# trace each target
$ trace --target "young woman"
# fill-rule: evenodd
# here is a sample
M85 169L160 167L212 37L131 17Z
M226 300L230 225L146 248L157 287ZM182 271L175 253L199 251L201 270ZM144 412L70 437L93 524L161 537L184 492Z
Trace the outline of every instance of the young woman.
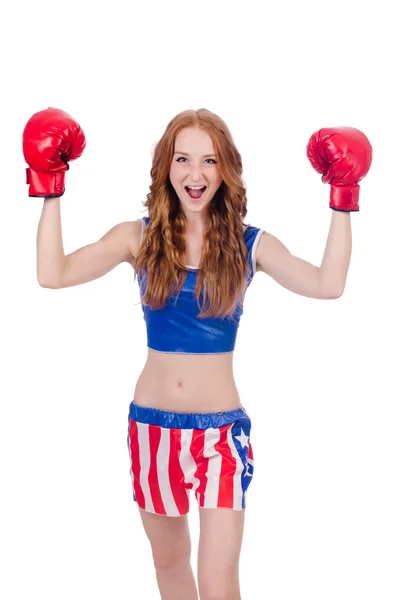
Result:
M242 160L226 124L219 117L206 109L184 111L171 120L155 149L151 173L152 181L145 205L149 216L114 226L98 241L65 256L61 237L60 204L68 162L81 156L85 146L85 135L74 119L62 110L50 108L32 116L22 134L30 196L45 198L37 239L39 285L55 289L81 284L103 276L123 261L132 265L139 283L144 317L147 325L148 359L138 380L129 412L128 439L133 491L152 550L158 585L163 600L194 600L199 597L190 562L191 545L187 517L190 493L197 499L200 516L200 535L198 555L198 587L201 600L240 599L238 566L243 533L247 489L253 477L253 456L250 438L251 420L241 403L233 374L233 353L245 292L256 271L263 271L288 290L308 297L322 299L339 298L344 290L351 253L350 211L358 211L359 181L366 175L371 165L372 149L365 135L353 128L322 129L311 136L306 152L313 166L330 185L331 225L320 268L292 255L276 236L243 222L247 212L247 200L242 178Z

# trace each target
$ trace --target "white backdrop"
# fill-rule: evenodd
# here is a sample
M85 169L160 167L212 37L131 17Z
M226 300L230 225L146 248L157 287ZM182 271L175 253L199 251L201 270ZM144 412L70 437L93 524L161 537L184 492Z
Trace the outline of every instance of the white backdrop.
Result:
M252 419L255 474L248 495L245 536L241 560L241 587L244 600L395 600L397 596L396 382L395 249L396 211L394 185L396 157L395 29L390 2L277 2L162 2L60 3L39 0L2 7L0 44L2 76L0 170L2 203L1 232L1 296L0 543L1 559L0 596L5 599L159 599L149 548L132 495L126 438L128 409L136 381L146 359L146 333L132 268L124 263L100 280L60 291L40 288L36 278L36 236L43 200L28 197L21 143L23 127L33 113L51 106L66 110L81 124L88 142L82 158L70 164L61 205L65 253L97 240L116 223L141 217L150 180L151 150L174 115L188 108L206 107L224 118L242 155L249 210L246 222L274 233L295 255L320 265L331 219L329 191L304 154L309 136L320 127L347 125L363 130L374 147L373 165L361 186L359 213L352 214L353 251L346 289L340 300L317 301L292 294L260 272L248 290L235 353L235 374L241 398ZM190 517L195 563L199 520L193 499Z

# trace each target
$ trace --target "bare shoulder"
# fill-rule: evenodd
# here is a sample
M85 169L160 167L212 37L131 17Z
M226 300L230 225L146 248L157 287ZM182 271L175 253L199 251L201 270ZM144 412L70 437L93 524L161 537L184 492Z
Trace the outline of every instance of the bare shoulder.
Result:
M118 224L120 234L128 245L130 256L127 262L133 265L140 246L142 234L142 219L137 219L133 221L123 222Z
M136 254L137 254L140 244L142 232L142 219L138 219L133 221L127 221L121 222L111 228L101 239L105 241L107 240L113 245L121 246L125 247L126 257L124 260L133 266Z
M270 274L272 268L282 255L291 254L287 248L277 237L266 231L264 231L259 240L256 251L256 271L261 271Z

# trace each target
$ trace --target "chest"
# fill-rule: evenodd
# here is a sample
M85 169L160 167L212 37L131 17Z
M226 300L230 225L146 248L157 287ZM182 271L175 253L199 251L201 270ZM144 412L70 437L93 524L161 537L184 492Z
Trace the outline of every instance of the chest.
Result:
M203 237L197 237L187 236L185 243L186 247L184 264L194 267L198 267L201 259L203 247ZM245 232L247 225L243 225L243 231Z
M194 267L198 267L201 259L202 253L202 249L203 245L202 240L194 241L188 240L190 241L186 241L186 249L184 259L184 264Z

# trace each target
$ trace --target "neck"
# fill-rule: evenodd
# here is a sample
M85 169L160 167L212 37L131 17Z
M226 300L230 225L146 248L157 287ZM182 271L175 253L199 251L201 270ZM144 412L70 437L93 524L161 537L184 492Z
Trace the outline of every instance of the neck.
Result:
M186 233L190 235L195 236L203 235L206 226L207 220L207 215L202 213L190 214L185 213L187 221L186 228Z

